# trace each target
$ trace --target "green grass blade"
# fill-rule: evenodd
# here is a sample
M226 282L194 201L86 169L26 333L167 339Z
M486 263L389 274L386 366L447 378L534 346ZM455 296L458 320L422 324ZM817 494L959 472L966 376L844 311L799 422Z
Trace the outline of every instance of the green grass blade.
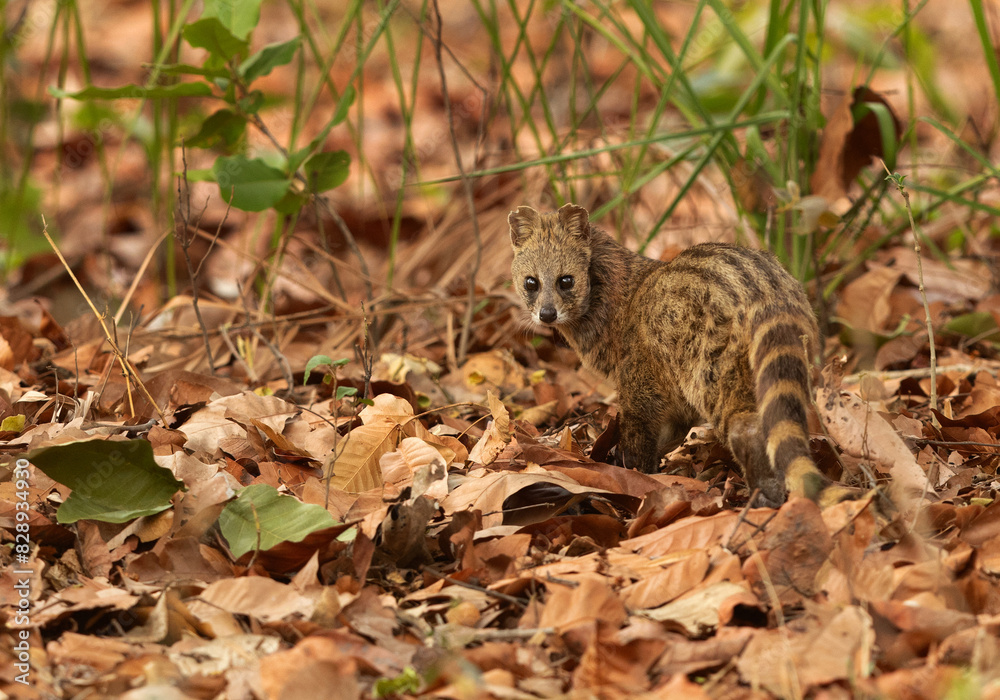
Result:
M983 54L992 80L995 96L1000 99L1000 63L998 63L996 49L993 45L983 6L982 0L969 0L979 38L983 49Z

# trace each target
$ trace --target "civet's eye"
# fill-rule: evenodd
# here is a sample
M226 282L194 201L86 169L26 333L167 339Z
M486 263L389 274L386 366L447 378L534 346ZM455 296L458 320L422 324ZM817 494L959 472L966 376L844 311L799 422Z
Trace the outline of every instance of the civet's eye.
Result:
M573 288L574 284L574 279L571 275L566 275L559 278L558 285L561 290L569 290Z
M525 278L524 283L524 287L526 291L530 292L534 292L538 291L539 287L539 283L537 279L529 276Z

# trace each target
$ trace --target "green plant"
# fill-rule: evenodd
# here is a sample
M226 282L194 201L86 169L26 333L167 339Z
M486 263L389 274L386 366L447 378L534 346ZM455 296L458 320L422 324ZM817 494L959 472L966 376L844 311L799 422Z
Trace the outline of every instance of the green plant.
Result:
M332 371L323 376L323 384L334 384L335 388L335 397L337 401L350 396L356 396L358 389L354 387L340 386L336 384L337 379L336 376L337 370L347 364L349 360L345 358L335 360L325 355L317 355L309 359L304 369L303 384L306 384L312 371L318 367L323 366L329 366Z
M186 145L205 148L219 147L233 152L243 144L247 125L253 125L269 138L280 155L276 158L248 157L242 153L219 156L210 170L188 172L188 179L216 182L224 199L238 209L257 212L272 208L284 215L296 215L310 197L338 186L346 179L350 158L345 151L323 152L322 146L331 129L342 122L352 101L352 92L342 96L337 111L321 132L304 147L288 151L272 136L260 114L266 102L264 94L253 87L253 82L280 66L291 63L301 48L300 37L269 45L254 53L249 52L251 34L258 21L261 0L230 2L207 2L200 18L183 26L180 33L190 46L207 50L207 55L202 65L170 64L158 66L158 73L167 76L186 76L195 80L147 86L131 85L114 88L88 87L74 93L54 88L50 90L56 97L83 100L100 100L130 98L175 100L184 97L216 98L227 105L207 117Z

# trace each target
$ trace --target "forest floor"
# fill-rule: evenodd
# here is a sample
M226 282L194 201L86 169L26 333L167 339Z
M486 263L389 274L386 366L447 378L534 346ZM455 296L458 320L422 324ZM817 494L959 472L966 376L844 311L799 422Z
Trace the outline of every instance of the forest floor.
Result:
M650 476L606 463L618 409L613 385L585 369L556 332L530 327L510 286L506 213L520 204L553 206L544 168L485 176L474 184L474 224L457 173L439 76L429 59L419 77L412 123L424 186L409 185L393 230L403 140L390 63L374 54L365 72L364 129L362 158L347 128L332 132L329 145L352 153L352 171L330 199L355 241L337 237L335 220L307 216L275 237L276 216L229 210L211 182L188 184L200 234L189 252L200 270L170 291L170 270L186 270L185 252L155 215L147 148L113 128L60 127L55 113L40 121L26 169L39 187L39 210L57 237L25 258L0 295L0 695L18 698L459 698L1000 698L1000 237L989 210L1000 202L996 179L985 179L974 196L987 210L945 204L920 225L925 247L917 254L905 207L878 217L807 285L811 295L844 272L820 313L826 335L811 424L814 459L831 478L857 488L861 498L824 508L796 498L777 509L755 508L731 454L700 426ZM141 80L143 68L116 37L150 34L147 3L111 2L103 11L81 7L94 83L116 85ZM692 243L736 237L735 207L708 181L699 183L646 252L665 259ZM510 159L510 140L474 129L481 105L476 86L455 69L449 91L457 147L480 169ZM633 246L677 182L666 175L628 201L629 215L607 225ZM55 74L45 70L45 31L17 47L28 70L14 82L27 95ZM476 35L454 29L447 46L485 83L490 67L476 55ZM941 60L942 82L982 80L986 70L958 50ZM956 107L974 126L996 120L996 104L967 90ZM598 173L575 186L579 204L606 202L615 177ZM279 41L294 23L277 4L266 6L259 41ZM952 39L970 31L932 1L926 20ZM899 76L889 72L878 88L902 114ZM921 130L922 148L958 159L947 141ZM573 166L614 171L609 153L598 153ZM401 31L397 49L404 56L428 38ZM289 74L275 73L263 89L287 96ZM456 2L444 21L464 28L468 10ZM478 254L473 315L467 314L471 270ZM207 168L208 155L190 151L185 168ZM330 75L343 86L352 67L335 63ZM329 99L315 110L318 124L336 107ZM850 72L850 60L833 59L830 72ZM282 139L288 126L274 116L271 131Z

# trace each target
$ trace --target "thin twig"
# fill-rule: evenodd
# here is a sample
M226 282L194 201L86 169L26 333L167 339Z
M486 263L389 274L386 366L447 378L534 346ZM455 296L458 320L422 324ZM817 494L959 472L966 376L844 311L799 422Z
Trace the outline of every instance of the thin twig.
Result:
M180 245L191 282L192 298L192 307L201 330L209 369L212 376L216 376L216 371L208 331L199 307L198 276L199 267L196 271L190 253L190 247L195 239L190 230L190 188L187 176L186 148L182 140L181 146L182 172L177 184L178 208L181 220L181 226L175 236Z
M875 377L883 381L913 378L922 378L931 376L931 369L927 368L917 368L905 370L881 371L873 371L869 370L844 376L842 384L856 384L866 375ZM942 372L956 372L960 374L968 374L983 371L995 376L1000 376L1000 367L971 364L957 364L940 367Z
M450 584L481 592L483 594L514 605L522 609L526 606L526 602L515 597L461 580L453 578L444 574L429 566L422 566L422 571Z
M914 249L916 256L918 279L918 288L925 312L925 319L930 348L930 375L931 383L930 406L931 410L937 410L936 353L936 347L930 310L926 294L922 269L921 246L919 240L920 234L913 217L908 193L903 184L903 176L890 172L884 161L881 161L889 179L894 183L903 198L914 239ZM932 421L936 423L936 418L932 416Z
M159 422L155 419L151 419L145 423L133 425L122 425L111 423L96 422L84 425L86 429L95 428L101 428L110 429L112 433L121 433L136 434L148 431Z
M42 220L43 226L42 233L91 309L101 326L107 341L120 365L128 386L137 385L159 416L162 422L166 424L166 417L139 377L136 371L120 348L116 340L116 333L112 333L106 322L106 315L98 312L91 299L47 230L47 224L43 215Z
M275 343L270 340L257 328L253 328L248 331L260 342L268 348L279 368L286 383L289 395L292 395L295 389L295 384L290 364L287 358L279 349ZM274 334L277 340L277 333L275 328Z
M957 441L937 440L921 438L904 438L905 439L911 439L915 444L924 445L946 447L983 447L996 453L1000 453L1000 444L971 441Z
M455 159L459 172L471 221L475 245L474 262L469 276L467 309L460 336L457 361L463 363L467 354L470 332L476 304L476 278L480 267L482 254L482 242L475 209L472 184L464 169L456 132L443 61L443 25L438 0L432 0L436 21L436 33L433 39L438 67L444 105Z

